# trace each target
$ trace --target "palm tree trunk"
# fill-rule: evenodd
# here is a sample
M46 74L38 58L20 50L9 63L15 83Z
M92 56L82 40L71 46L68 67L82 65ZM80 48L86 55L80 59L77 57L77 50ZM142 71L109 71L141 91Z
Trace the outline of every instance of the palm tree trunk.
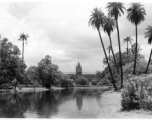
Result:
M98 31L100 39L103 49L106 59L110 73L112 80L113 81L111 81L115 89L116 91L117 89L117 85L116 87L115 81L113 77L111 69L109 64L108 59L104 45L102 39L99 29Z
M151 50L148 63L147 66L145 73L146 75L148 72L148 70L151 59L152 52L152 48Z
M127 42L127 56L128 54L128 40Z
M112 53L116 67L118 73L119 75L119 71L116 61L115 56L113 50L112 42L111 39L111 35L109 35L110 44Z
M137 25L135 25L136 33L136 42L135 55L134 68L133 74L135 75L136 70L136 66L137 56Z
M23 39L23 43L22 54L22 63L24 60L24 41Z
M121 74L121 89L123 86L123 70L122 66L121 53L120 40L119 29L118 25L118 21L116 19L116 24L118 37L119 50L119 54L120 60L119 58L120 62Z

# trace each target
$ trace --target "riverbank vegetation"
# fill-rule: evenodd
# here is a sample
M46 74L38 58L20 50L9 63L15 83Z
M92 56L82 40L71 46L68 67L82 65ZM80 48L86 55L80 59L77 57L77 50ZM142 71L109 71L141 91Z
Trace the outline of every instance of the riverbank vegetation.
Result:
M109 80L113 86L115 90L123 89L122 90L122 94L121 92L122 100L121 105L124 110L134 109L138 109L142 108L152 110L152 98L150 94L151 93L152 85L151 81L152 77L151 72L152 74L152 69L151 58L152 50L150 51L149 60L147 61L144 56L141 52L140 40L138 40L138 26L143 22L145 21L146 11L144 7L141 3L131 3L129 7L130 8L125 8L123 3L119 2L109 2L111 3L107 3L107 7L106 8L108 12L106 16L102 10L103 9L95 8L93 9L89 20L89 26L91 26L96 29L99 35L99 39L101 43L105 57L103 60L103 64L105 65L105 69L101 72L105 75L103 79L105 78ZM126 19L130 22L135 26L135 41L129 34L128 36L127 33L125 38L121 38L121 29L119 29L118 23L118 18L122 16L126 11L127 13ZM117 30L118 42L119 51L115 53L112 44L112 40L111 36L112 32L116 29ZM148 26L143 34L145 35L145 40L148 39L148 44L151 44L152 38L152 27ZM110 41L110 43L108 49L109 56L107 55L104 43L104 39L102 39L102 32L106 32ZM127 46L126 51L121 51L121 42L123 42L127 44ZM112 55L110 55L110 50L112 53ZM122 39L123 41L120 40Z
M86 78L82 76L70 75L66 75L62 73L57 65L52 63L51 56L47 55L36 65L38 66L30 66L28 69L24 60L24 54L22 54L22 58L20 58L20 55L21 53L18 47L10 42L7 38L1 38L0 42L1 44L1 49L0 70L1 68L0 75L0 89L12 89L16 84L16 87L19 83L20 88L25 87L41 87L39 86L45 87L49 89L53 86L60 87L69 88L67 87L83 86L88 87L86 86L92 85L96 85L98 84L96 83L101 83L97 85L105 85L106 85L106 82L102 80L101 80L103 75L101 74L104 74L99 71L97 71L96 76L93 80L94 81L90 81ZM23 38L29 35L20 34L20 40L22 37L23 41L22 42L24 43L24 40L27 40L27 38ZM24 44L23 45L23 50L24 48ZM24 52L24 50L21 51Z

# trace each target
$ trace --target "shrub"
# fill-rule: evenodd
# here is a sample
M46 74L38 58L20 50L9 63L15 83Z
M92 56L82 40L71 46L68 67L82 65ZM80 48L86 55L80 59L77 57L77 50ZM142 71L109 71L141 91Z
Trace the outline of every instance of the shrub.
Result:
M75 81L77 86L78 85L89 85L88 79L84 77L80 76L82 77L78 77Z
M97 85L97 79L96 81L95 79L91 81L92 86L93 85Z
M97 84L98 85L110 85L111 83L109 79L105 77L101 79Z
M74 87L75 85L74 80L69 78L66 78L60 81L61 83L60 82L61 87Z
M141 76L137 77L133 77L125 81L124 87L122 91L122 95L121 93L122 99L121 104L123 109L125 110L136 109L140 109L140 108L152 110L152 97L150 95L152 87L152 83L151 81L152 77L148 76Z

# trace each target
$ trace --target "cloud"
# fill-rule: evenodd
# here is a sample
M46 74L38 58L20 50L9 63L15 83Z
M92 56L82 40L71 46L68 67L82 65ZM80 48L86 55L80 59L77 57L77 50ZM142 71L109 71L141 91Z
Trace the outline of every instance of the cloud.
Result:
M80 0L75 1L67 0L62 1L58 0L51 0L51 2L26 2L4 3L0 4L0 33L2 33L2 37L6 37L12 42L18 46L22 51L22 43L18 41L19 34L23 32L30 35L29 42L25 47L25 60L28 67L31 65L37 65L38 62L47 55L51 55L53 63L58 65L60 70L64 72L75 72L75 67L78 61L78 56L82 66L84 72L94 72L97 70L103 70L102 60L104 57L103 51L99 37L98 32L90 27L89 27L88 23L92 9L96 7L101 8L107 14L106 6L106 2L99 0L93 1L95 0ZM138 26L138 40L141 45L142 49L142 53L144 54L146 59L148 59L150 47L147 47L147 41L144 37L145 28L149 25L151 25L151 4L144 4L145 8L147 12L146 20ZM121 48L123 52L126 48L126 44L122 42L123 38L127 36L131 36L135 39L135 26L129 22L126 18L126 13L119 18L119 25L121 44ZM114 52L118 52L118 46L117 31L116 30L111 34ZM105 47L109 46L109 39L106 33L101 32ZM124 5L128 8L128 2Z

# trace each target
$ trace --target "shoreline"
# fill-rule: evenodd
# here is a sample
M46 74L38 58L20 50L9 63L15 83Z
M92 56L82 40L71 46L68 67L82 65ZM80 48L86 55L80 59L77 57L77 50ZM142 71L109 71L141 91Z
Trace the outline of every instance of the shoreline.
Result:
M97 118L113 118L111 119L118 118L122 118L120 119L124 118L122 119L127 118L136 118L141 119L141 118L143 119L148 118L152 118L152 111L148 111L140 109L141 110L137 110L123 111L121 110L122 106L121 108L121 92L107 91L108 92L104 92L101 96L102 96L100 103L101 101L101 106L102 106L100 110L99 111L99 115L98 113Z
M48 89L44 87L35 87L35 92L40 91L56 90L62 90L67 88L59 87L52 87L49 89ZM91 86L87 87L89 86L85 87L81 86L82 87L79 86L77 87L71 87L74 89L82 89L80 88L85 89L91 89L89 88L94 89L96 89L98 87L103 89L107 89L111 87L107 86ZM34 91L34 88L32 87L24 87L20 89L19 88L18 86L17 89L16 87L17 92L29 92ZM14 89L0 89L0 93L14 93L15 92ZM71 89L70 87L69 89Z

